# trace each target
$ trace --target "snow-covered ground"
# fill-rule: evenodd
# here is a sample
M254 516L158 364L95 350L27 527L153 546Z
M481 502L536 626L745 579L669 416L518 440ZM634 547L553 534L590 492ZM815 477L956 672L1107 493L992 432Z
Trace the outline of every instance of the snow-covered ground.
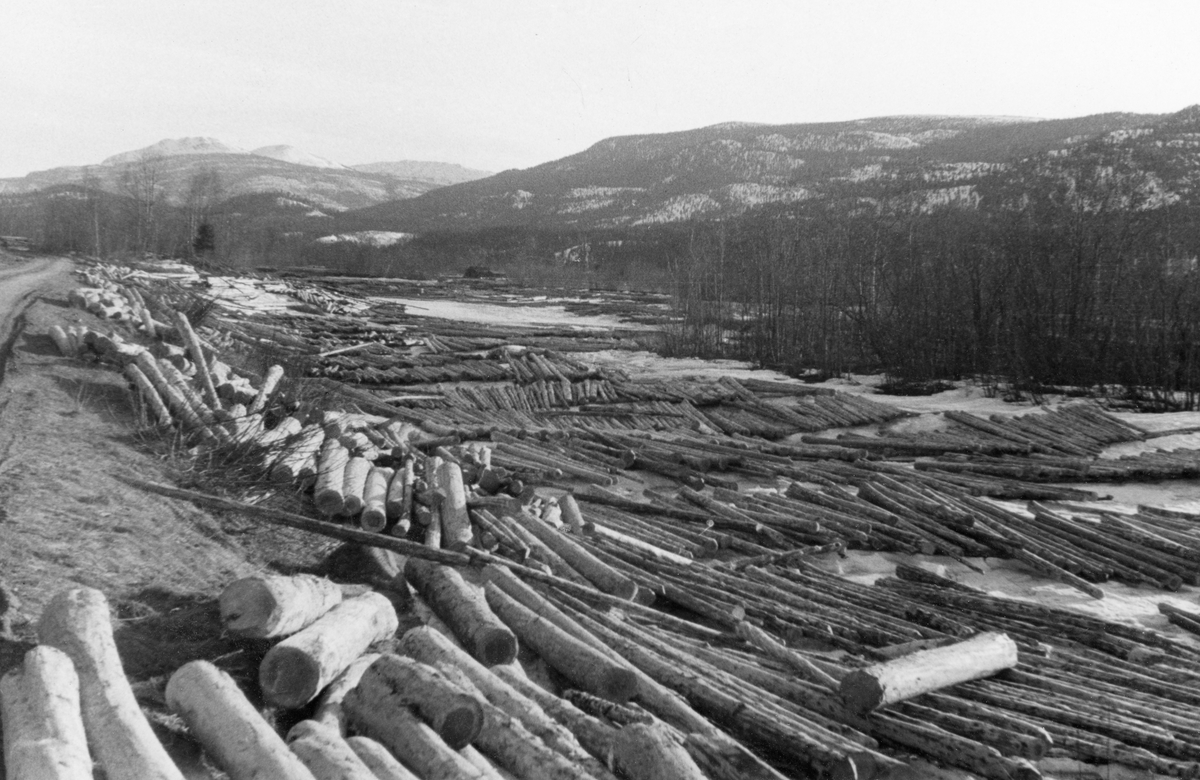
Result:
M510 305L443 299L401 298L388 296L377 300L405 304L407 312L417 316L426 316L481 324L573 327L581 329L629 329L629 325L612 315L593 315L583 316L571 314L562 306L555 305L533 306Z

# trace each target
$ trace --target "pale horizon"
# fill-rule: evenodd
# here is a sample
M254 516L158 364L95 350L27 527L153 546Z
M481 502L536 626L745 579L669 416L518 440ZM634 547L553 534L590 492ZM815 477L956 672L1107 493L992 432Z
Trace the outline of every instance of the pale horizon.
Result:
M778 124L841 121L892 115L1002 116L1053 119L1112 112L1164 114L1200 103L1200 50L1191 39L1200 25L1200 5L1188 2L1136 3L1121 1L977 4L924 0L917 2L636 2L632 0L510 3L359 0L335 6L310 2L183 2L167 5L146 0L9 0L0 49L0 178L57 167L96 164L108 157L173 138L210 137L247 151L281 143L344 165L403 160L446 162L489 171L526 168L581 151L606 137L687 130L727 122Z

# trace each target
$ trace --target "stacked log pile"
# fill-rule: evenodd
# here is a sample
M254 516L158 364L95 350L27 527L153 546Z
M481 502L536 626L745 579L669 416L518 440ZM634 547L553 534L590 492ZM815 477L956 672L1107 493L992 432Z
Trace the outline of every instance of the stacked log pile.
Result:
M209 662L192 662L171 677L164 699L229 776L349 777L710 778L883 777L915 754L989 778L1036 778L1046 756L1121 765L1173 777L1200 777L1200 699L1192 693L1200 651L1152 630L991 596L909 564L870 587L843 580L816 563L851 548L947 555L973 568L985 557L1009 558L1098 599L1107 580L1173 590L1200 580L1200 540L1193 517L1147 507L1128 515L1064 502L1096 499L1086 491L1045 485L1039 473L942 468L957 465L1071 462L1101 470L1116 462L1093 457L1107 444L1141 438L1141 433L1087 405L1008 421L972 419L935 438L806 437L784 444L780 432L812 432L886 422L901 412L861 398L791 384L733 380L668 382L579 374L586 366L546 348L511 351L470 326L410 340L425 358L503 365L505 383L444 388L437 406L400 408L361 390L344 394L361 408L342 411L287 406L275 399L282 368L252 383L218 360L216 333L196 334L186 317L164 310L126 318L170 339L148 347L93 330L61 337L120 362L156 423L175 426L215 448L241 447L270 479L306 488L322 521L190 494L271 521L371 547L374 593L313 578L262 577L230 584L220 603L228 631L272 645L255 680L232 680ZM2 684L7 762L38 753L7 745L9 713L38 705L38 670L61 661L52 655L28 659L22 678ZM91 740L84 667L69 638L55 641L80 670L81 716L97 759L112 777L119 763ZM38 733L18 744L54 745L66 764L84 765L74 720L61 721L62 747ZM255 711L259 698L269 706L310 716L285 735ZM1200 631L1200 614L1164 600L1162 614L1185 631ZM410 587L435 615L423 626L394 607L411 605ZM546 688L531 682L517 652L554 670ZM634 496L616 487L651 478L672 486ZM315 325L292 334L299 352L321 339ZM268 340L274 332L242 319L245 337ZM172 768L140 768L131 776L171 776ZM383 357L387 344L341 353ZM101 689L120 673L106 661ZM343 342L363 335L347 322ZM234 748L254 733L255 750Z

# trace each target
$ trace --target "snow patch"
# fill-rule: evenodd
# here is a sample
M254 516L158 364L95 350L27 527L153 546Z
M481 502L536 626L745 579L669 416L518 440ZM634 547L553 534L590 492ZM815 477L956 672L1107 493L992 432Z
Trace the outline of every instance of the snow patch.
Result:
M338 234L333 234L317 238L316 242L321 244L350 243L362 244L379 247L395 245L409 240L415 237L415 234L402 232L369 230Z

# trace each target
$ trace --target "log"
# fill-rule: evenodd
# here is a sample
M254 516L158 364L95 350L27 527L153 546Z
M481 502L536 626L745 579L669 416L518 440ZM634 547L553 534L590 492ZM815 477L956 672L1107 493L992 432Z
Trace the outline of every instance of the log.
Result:
M346 742L338 731L311 720L304 720L292 727L289 732L287 738L290 749L308 769L316 780L377 780L375 774Z
M362 511L365 501L364 497L367 479L372 468L371 461L360 456L353 456L347 461L344 471L342 490L342 508L340 514L350 517L354 517Z
M81 707L89 744L97 761L104 769L109 780L184 780L182 776L152 731L136 700L123 670L113 637L107 600L100 591L90 588L74 588L58 593L45 608L38 625L39 641L64 651L73 662L79 678Z
M584 690L619 703L626 702L636 694L638 689L637 676L627 667L619 665L544 618L531 611L489 581L485 586L486 599L495 612L516 634L521 642L543 658L547 663Z
M327 685L340 674L373 643L391 637L398 628L398 618L390 601L380 593L370 592L343 601L303 630L273 647L264 657L259 670L259 679L266 701L273 705L288 708L297 708L309 702Z
M223 770L234 780L309 780L314 777L247 699L231 677L207 661L197 660L184 665L172 675L166 687L165 698L167 705L184 720L190 731Z
M493 667L492 672L515 691L535 704L546 714L569 730L581 746L598 759L608 761L612 753L612 744L616 728L585 712L570 702L551 693L532 681L512 663ZM522 722L533 731L539 733L524 717ZM543 734L539 734L547 744L555 747Z
M490 670L477 662L453 644L445 635L426 626L409 630L399 642L398 649L422 662L440 669L455 681L462 679L460 686L479 691L489 703L519 720L534 735L551 748L575 760L584 761L588 760L575 739L554 722L541 707L509 682L509 676L500 677L494 671L513 670L513 664L497 665ZM548 694L555 701L563 703L561 699Z
M272 365L268 370L263 383L248 409L250 413L258 413L264 410L270 397L274 392L284 374L284 370L282 366L278 365Z
M358 684L366 670L381 656L377 653L366 653L353 662L324 689L319 700L317 707L312 716L312 720L335 729L344 736L347 732L346 725L346 717L342 706L345 696Z
M347 743L356 754L363 761L379 780L421 780L402 764L379 742L368 737L360 736L353 736L346 739Z
M449 460L442 460L437 479L440 501L439 510L442 533L441 544L442 548L459 551L464 549L471 544L472 535L462 471L458 464Z
M318 473L313 495L314 504L321 513L327 516L334 516L342 513L345 505L344 487L346 466L350 459L349 451L335 438L325 438L318 460Z
M339 585L327 579L304 574L292 576L272 575L268 574L244 578L234 581L223 590L218 599L223 628L238 636L259 639L289 636L308 626L342 601L342 590Z
M409 457L404 460L402 467L396 471L388 487L386 498L386 510L388 519L396 522L393 533L397 535L406 535L411 525L411 516L413 492L415 479L413 458Z
M450 567L415 558L409 558L403 568L407 579L414 584L436 614L446 623L475 659L486 666L509 663L515 659L518 647L516 636L489 608L482 591L466 582L459 573Z
M615 767L631 780L707 780L706 776L681 744L675 740L669 730L661 724L639 724L626 725L617 731L613 744L613 759Z
M377 532L382 532L387 526L388 518L386 502L387 498L388 485L392 480L394 472L392 468L380 467L372 467L368 475L364 489L363 496L364 505L359 520L360 526L365 530Z
M222 409L220 399L215 389L208 361L201 344L185 314L176 311L175 316L177 330L196 368L196 379L199 383L206 399L211 408L215 410Z
M310 478L317 473L317 457L326 438L321 427L313 425L305 429L295 437L295 442L291 449L279 455L270 473L270 479L274 482L292 482L297 480ZM289 436L286 440L278 440L277 446L282 447L290 440Z
M0 681L0 720L4 727L3 748L6 776L18 780L92 780L93 770L80 709L79 679L70 658L58 648L40 646L26 652L22 668L10 671Z
M157 424L164 427L171 426L172 418L162 398L151 382L139 368L133 362L125 366L124 372L138 391L140 396L151 411Z
M347 695L344 705L352 727L358 734L378 741L423 780L487 780L487 776L443 741L433 729L416 716L409 707L398 705L383 688L358 686Z
M894 660L852 671L842 679L839 689L842 700L852 712L867 713L880 707L963 682L990 676L1000 671L1014 667L1018 661L1017 644L1004 633L988 632L955 644L914 653Z
M544 522L525 513L514 513L514 519L546 546L565 561L568 565L603 592L628 600L636 596L639 587L634 581L607 565L577 543L549 526Z
M358 685L347 697L347 701L364 689L376 689L382 691L389 707L411 707L438 735L450 748L459 749L473 742L478 736L483 723L483 712L479 701L470 693L462 689L438 669L409 657L386 653L375 661L364 673Z

